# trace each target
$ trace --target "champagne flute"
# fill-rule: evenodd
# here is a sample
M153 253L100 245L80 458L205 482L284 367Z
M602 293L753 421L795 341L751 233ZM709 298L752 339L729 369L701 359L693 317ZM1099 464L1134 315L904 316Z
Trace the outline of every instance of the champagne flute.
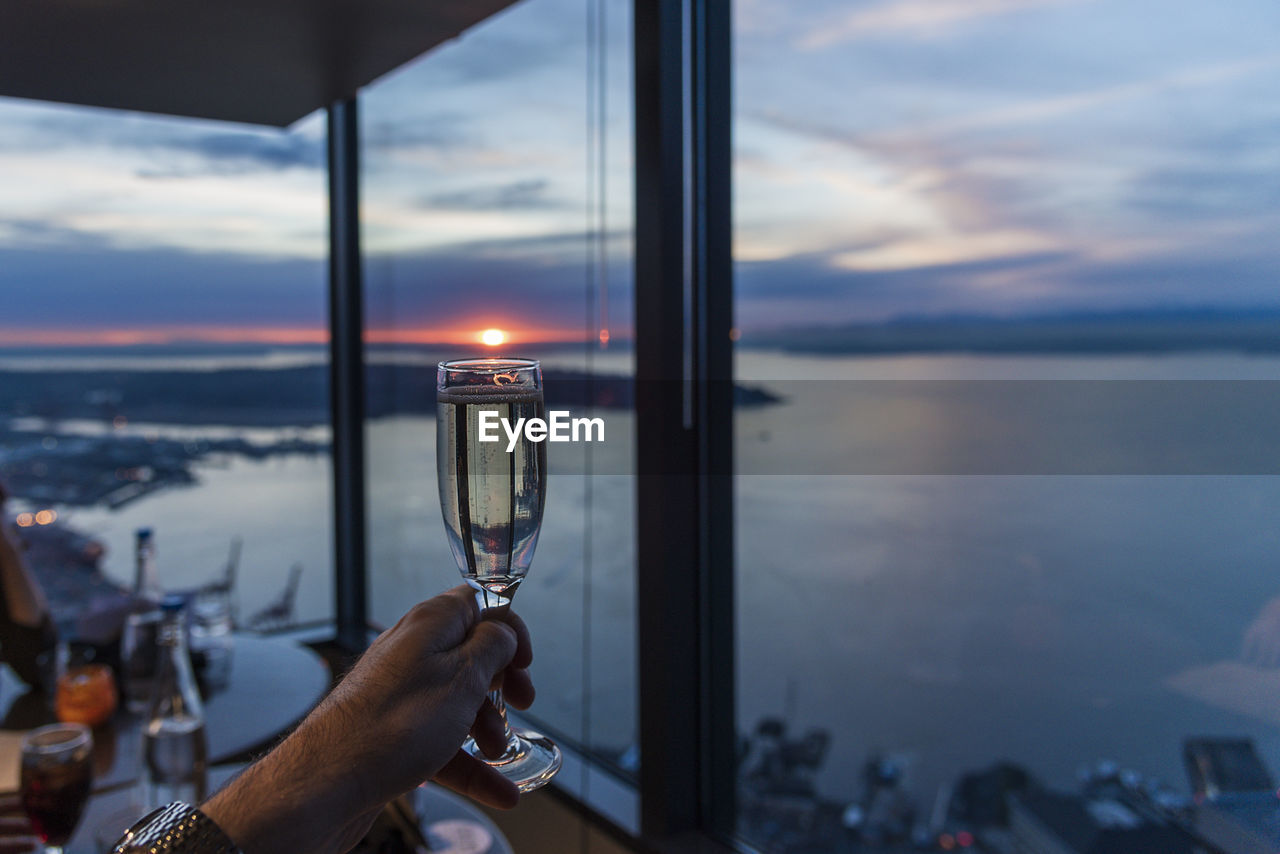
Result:
M515 429L520 419L545 418L541 369L537 360L480 358L440 362L437 375L437 464L440 501L451 550L466 582L474 589L481 609L506 609L529 568L539 533L545 500L547 468L545 442L531 442L522 430L513 443L500 421ZM499 759L489 760L470 737L463 745L468 752L492 766L526 792L545 785L561 766L561 752L548 737L530 730L511 729L500 689L489 694L505 725L507 749ZM486 433L498 441L481 441Z
M84 724L70 723L42 727L28 733L22 741L20 783L23 806L33 827L45 844L47 854L62 854L63 848L73 835L89 796L92 777L92 735Z

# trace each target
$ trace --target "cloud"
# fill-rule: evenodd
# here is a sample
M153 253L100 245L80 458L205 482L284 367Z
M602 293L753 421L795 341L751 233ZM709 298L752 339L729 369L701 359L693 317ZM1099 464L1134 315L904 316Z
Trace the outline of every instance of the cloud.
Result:
M496 186L488 186L431 195L423 199L423 205L428 208L464 210L551 209L567 207L564 203L551 197L548 192L550 182L546 179L531 179L512 182Z
M1008 316L1076 311L1102 312L1157 307L1230 307L1277 304L1274 283L1280 276L1280 260L1273 255L1236 253L1228 247L1206 252L1196 246L1183 251L1165 251L1159 255L1096 256L1080 251L1039 252L938 265L891 269L848 270L832 262L839 253L817 253L764 262L739 262L735 264L738 326L749 330L808 324L881 320L910 315L966 314Z
M809 32L800 39L798 47L813 50L879 35L897 33L918 36L931 36L944 33L956 25L991 16L1012 14L1046 7L1080 3L1088 0L898 0L852 11Z
M136 147L154 154L191 155L175 159L168 166L144 167L137 172L141 177L170 177L178 175L207 174L219 175L238 174L261 171L276 171L296 168L317 170L325 165L325 145L323 141L291 134L235 133L222 132L176 137L164 140L149 140L133 141Z
M34 335L42 330L159 330L171 328L317 329L325 325L327 268L323 260L273 259L226 252L206 253L163 248L126 250L83 243L61 245L56 253L39 246L0 250L0 292L7 296L1 327ZM500 328L558 330L574 335L583 329L587 295L587 237L580 232L517 240L501 240L410 252L370 253L366 258L366 324L384 332L496 326ZM632 272L626 234L612 234L607 274L613 295L613 327L624 328L629 320Z
M1236 168L1229 164L1193 164L1185 166L1156 169L1145 172L1132 183L1125 201L1134 208L1163 221L1193 222L1258 215L1272 218L1280 208L1280 180L1273 165L1271 171L1263 172L1248 168Z
M867 248L837 253L832 256L831 262L836 268L853 271L888 271L963 264L972 262L1014 258L1026 255L1040 255L1063 249L1058 241L1047 235L1015 229L971 233L955 232L936 235L921 235L893 241Z
M122 250L85 244L52 252L44 248L0 249L0 292L7 294L3 322L6 327L46 328L132 326L183 323L265 325L324 325L327 265L321 260L270 260L229 253L202 253L171 249Z
M464 113L451 111L436 111L406 120L392 103L379 103L378 89L374 89L367 98L373 101L372 105L366 105L362 118L362 131L361 144L367 153L366 158L377 160L403 150L411 151L420 149L447 150L470 147L478 143L475 135L467 130L471 117Z
M5 102L3 128L0 132L0 151L17 154L56 153L61 157L81 157L90 152L108 151L145 162L135 172L160 174L171 168L184 174L238 174L244 172L298 168L318 169L324 166L325 149L324 135L318 132L314 119L290 131L268 129L208 121L153 116L42 104L34 108L17 108ZM164 169L155 165L156 158L166 158Z
M1230 62L1194 67L1143 80L1071 93L1028 99L992 108L949 116L874 134L875 138L889 141L897 138L947 135L971 131L993 130L1015 125L1036 123L1054 120L1101 107L1203 86L1212 86L1280 66L1280 55L1270 54Z

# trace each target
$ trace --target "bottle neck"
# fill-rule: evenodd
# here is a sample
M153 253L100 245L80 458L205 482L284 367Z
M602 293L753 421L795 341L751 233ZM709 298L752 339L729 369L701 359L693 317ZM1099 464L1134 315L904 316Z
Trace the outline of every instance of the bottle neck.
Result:
M158 601L162 595L157 574L154 551L149 546L139 548L136 561L134 593L143 598Z

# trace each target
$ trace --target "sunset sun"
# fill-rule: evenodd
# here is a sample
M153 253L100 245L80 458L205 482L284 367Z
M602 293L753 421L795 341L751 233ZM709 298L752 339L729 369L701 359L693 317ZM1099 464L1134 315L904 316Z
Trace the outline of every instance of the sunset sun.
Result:
M487 346L494 347L501 345L506 341L507 337L504 331L496 328L489 328L480 333L480 341Z

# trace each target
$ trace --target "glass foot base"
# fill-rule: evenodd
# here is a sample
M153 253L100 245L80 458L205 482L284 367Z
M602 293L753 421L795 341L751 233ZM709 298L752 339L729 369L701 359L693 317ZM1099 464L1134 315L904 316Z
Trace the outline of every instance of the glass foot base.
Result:
M472 739L468 738L462 746L466 751L501 773L515 784L522 793L540 788L550 781L561 766L562 758L561 752L551 739L538 732L527 730L513 730L512 748L499 760L487 758Z

